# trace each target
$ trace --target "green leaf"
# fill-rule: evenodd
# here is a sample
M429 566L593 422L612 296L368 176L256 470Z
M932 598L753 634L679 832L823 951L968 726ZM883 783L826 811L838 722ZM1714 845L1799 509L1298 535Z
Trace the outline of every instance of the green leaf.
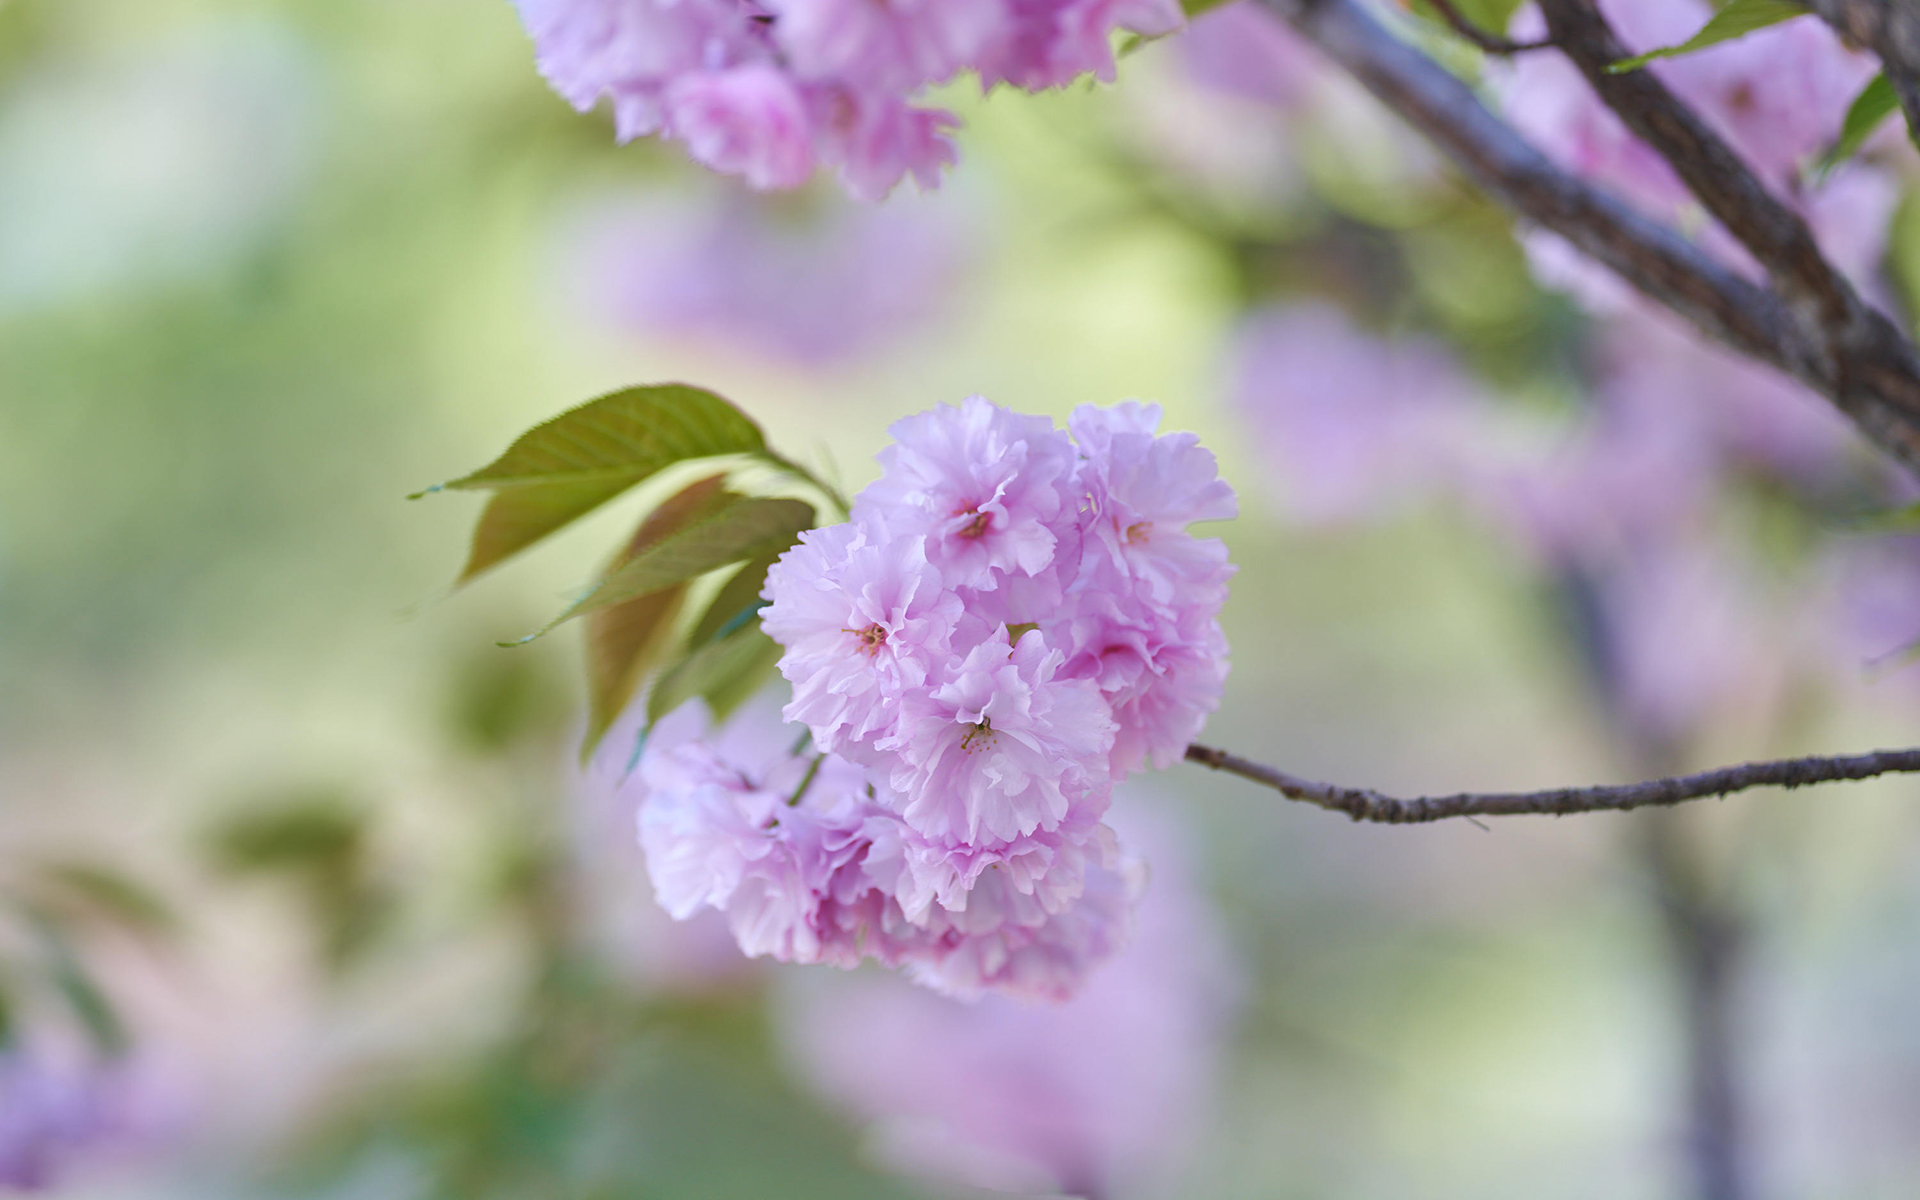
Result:
M1840 134L1832 146L1817 161L1814 172L1816 178L1823 178L1848 158L1852 157L1881 124L1898 109L1898 98L1891 82L1883 72L1870 80L1852 102L1845 116Z
M178 931L178 919L166 903L145 886L117 870L86 862L68 862L46 865L39 870L33 885L44 903L81 909L87 914L106 919L134 933L151 936L170 935Z
M755 621L726 636L698 648L658 679L649 697L647 715L651 723L695 696L705 697L716 722L730 713L736 706L754 693L777 661L782 648L765 634Z
M340 796L329 791L317 791L276 800L265 809L238 813L224 820L210 832L210 849L217 865L234 874L313 871L336 872L351 869L359 860L365 844L364 818Z
M766 445L760 428L733 404L705 389L677 384L628 388L578 406L522 434L498 459L479 470L441 486L448 489L495 491L477 526L469 558L457 582L463 582L557 530L668 466L687 460L737 454L766 454Z
M716 638L730 634L754 615L766 603L760 599L768 570L785 550L770 552L747 563L724 584L696 625L689 638L689 646L698 647Z
M53 971L53 982L98 1049L106 1055L117 1055L128 1049L129 1039L121 1020L104 993L75 957L68 955L56 961Z
M210 832L210 848L215 864L234 876L276 876L295 891L320 939L320 950L329 969L339 971L362 953L386 926L393 910L392 895L373 876L370 866L371 835L363 810L331 790L312 790L264 801L265 808L244 810L224 820Z
M1732 0L1717 11L1693 37L1680 44L1656 49L1609 65L1608 72L1618 74L1638 69L1657 59L1692 53L1807 13L1803 5L1785 0Z
M1496 34L1501 34L1507 29L1522 0L1455 0L1454 6L1464 18L1478 28Z
M1912 533L1920 530L1920 502L1895 508L1868 512L1844 519L1841 525L1842 530L1848 533L1867 534Z
M645 478L641 476L632 479L598 480L512 489L499 492L489 499L475 527L467 561L455 583L460 585L621 494Z
M756 558L791 548L802 531L814 526L814 508L802 501L786 498L749 498L722 491L713 508L631 557L541 631L522 641L538 637L571 618L678 584L742 559Z
M1454 0L1453 7L1461 20L1476 29L1493 36L1503 35L1519 5L1519 0ZM1459 33L1450 21L1425 0L1403 0L1403 6L1438 31L1444 31L1449 37L1458 37Z
M129 1041L124 1025L104 993L84 967L64 927L52 914L40 909L27 909L28 916L46 954L48 974L54 986L101 1053L115 1057L127 1049Z
M590 753L636 691L647 671L670 644L673 625L685 598L686 586L682 583L592 612L587 618L585 639L589 700L588 730L581 750L583 758ZM610 573L664 540L667 536L723 506L731 495L723 490L725 475L715 475L694 483L657 507L639 526L629 543L608 567Z

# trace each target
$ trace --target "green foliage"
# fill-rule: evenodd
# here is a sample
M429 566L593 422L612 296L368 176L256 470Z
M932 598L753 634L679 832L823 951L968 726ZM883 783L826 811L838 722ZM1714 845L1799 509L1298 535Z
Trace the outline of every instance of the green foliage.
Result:
M335 971L347 967L367 949L392 914L392 895L375 876L365 814L334 792L319 790L249 804L208 831L207 846L213 865L234 876L279 876L295 886L315 926L322 932L325 961Z
M685 580L664 588L598 609L587 616L586 637L589 710L588 730L582 748L583 756L592 749L637 690L649 668L665 653L686 595ZM715 475L696 482L667 500L645 518L623 551L608 566L607 577L726 504L725 475Z
M459 582L463 582L554 532L667 467L686 460L733 455L765 454L765 442L759 427L735 406L703 389L676 383L624 389L578 406L522 434L496 461L441 488L495 492L480 520Z
M64 923L51 914L29 907L26 911L28 920L42 947L46 978L85 1031L97 1050L105 1056L118 1056L130 1045L128 1034L116 1011L81 959L70 932Z
M1520 0L1454 0L1454 8L1465 21L1478 29L1494 35L1500 35L1504 33L1514 13L1520 6ZM1451 29L1437 11L1425 0L1412 0L1410 7L1415 14L1438 26Z
M725 470L693 482L655 506L585 594L522 644L584 615L589 713L582 755L589 753L659 665L670 661L648 705L649 722L685 699L700 695L721 715L752 693L777 657L778 649L758 628L759 593L770 565L816 522L815 505L792 496L747 494L729 487ZM700 388L671 384L625 389L571 410L524 433L494 462L443 487L494 491L476 530L462 582L657 473L691 461L745 456L814 488L826 502L844 511L847 504L837 491L768 447L758 426L729 401ZM736 566L690 629L682 630L683 608L697 580Z
M363 823L359 815L332 793L319 792L288 798L262 810L244 811L213 828L208 841L215 863L230 873L238 875L294 870L336 870L360 856L364 836Z
M1455 0L1455 7L1464 18L1480 28L1497 34L1505 31L1514 13L1520 6L1522 0Z
M753 618L766 603L760 597L769 570L782 552L771 552L748 562L730 577L713 599L688 638L689 645L698 646L731 633Z
M1680 44L1656 49L1609 65L1608 72L1618 74L1638 69L1655 60L1692 53L1807 13L1803 5L1786 0L1732 0L1717 11L1693 37Z
M694 649L660 677L648 698L647 721L655 721L694 696L703 697L717 719L725 716L755 691L778 660L780 647L760 629L758 621L750 621L724 636Z
M530 739L558 732L566 711L565 696L539 656L499 654L489 646L482 652L465 655L446 682L445 714L448 728L462 746L487 753L499 753Z
M1851 104L1845 116L1839 137L1817 162L1814 170L1815 178L1823 178L1844 161L1852 157L1885 120L1898 109L1898 99L1891 82L1883 71L1868 82Z
M44 911L57 911L76 919L92 919L147 938L169 936L178 931L178 918L167 903L142 883L113 868L90 862L71 861L46 864L36 871L29 885L36 904Z
M130 934L156 944L178 932L179 923L171 907L141 883L112 867L85 860L20 863L0 891L0 911L16 925L0 931L0 1033L0 1050L14 1042L18 1012L39 1012L38 999L45 997L66 1014L102 1057L121 1056L132 1043L127 1027L85 958L87 936L100 933Z
M753 498L722 491L715 495L703 510L653 543L626 558L588 593L542 630L542 634L571 618L661 590L747 558L756 558L792 547L800 532L814 525L814 510L808 503L788 498Z
M1846 532L1864 534L1911 534L1920 531L1920 503L1869 512L1854 517L1845 523Z

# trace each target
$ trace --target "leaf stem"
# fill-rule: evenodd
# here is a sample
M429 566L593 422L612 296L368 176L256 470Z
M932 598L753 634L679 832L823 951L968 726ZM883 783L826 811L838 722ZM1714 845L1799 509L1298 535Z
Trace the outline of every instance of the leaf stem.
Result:
M839 489L821 479L809 469L769 448L764 453L766 461L813 487L839 512L841 520L846 520L850 515L850 503Z
M815 756L793 794L787 801L788 807L797 807L818 773L825 757L825 753L820 753Z

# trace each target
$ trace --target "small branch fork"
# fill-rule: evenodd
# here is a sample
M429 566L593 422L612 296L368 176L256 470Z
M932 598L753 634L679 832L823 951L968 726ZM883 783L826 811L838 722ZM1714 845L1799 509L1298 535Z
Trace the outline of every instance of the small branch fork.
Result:
M1670 806L1769 785L1788 789L1824 783L1861 780L1885 774L1920 772L1920 749L1885 750L1850 756L1818 756L1740 764L1692 774L1623 785L1577 787L1518 793L1463 793L1439 797L1397 798L1371 790L1313 781L1198 743L1187 748L1186 760L1272 788L1291 799L1349 815L1354 821L1387 824L1429 823L1446 819L1525 815L1561 816Z
M1833 402L1882 450L1920 476L1920 358L1899 328L1864 302L1823 255L1797 214L1785 206L1693 111L1645 70L1610 76L1604 69L1626 53L1590 0L1541 0L1551 43L1588 77L1599 96L1636 134L1670 163L1705 209L1738 238L1768 274L1768 285L1752 281L1676 231L1560 167L1484 106L1468 85L1384 27L1360 0L1259 0L1448 155L1467 176L1526 222L1557 234L1711 337L1794 376ZM1896 85L1920 63L1920 18L1891 0L1812 0L1821 17L1880 52Z

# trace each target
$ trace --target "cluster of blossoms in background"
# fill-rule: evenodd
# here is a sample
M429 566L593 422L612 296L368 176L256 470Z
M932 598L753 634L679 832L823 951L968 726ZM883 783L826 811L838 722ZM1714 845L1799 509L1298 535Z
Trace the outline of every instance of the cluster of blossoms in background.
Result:
M731 355L744 350L780 364L822 368L853 362L882 349L893 350L948 313L963 258L974 242L971 214L960 188L932 195L897 197L881 207L854 206L808 195L754 194L715 179L710 187L603 199L565 224L562 257L571 300L587 316L613 330L710 344Z
M811 531L769 571L762 627L785 648L779 667L794 690L783 716L805 727L817 753L797 757L783 730L736 728L717 738L655 736L642 759L641 837L660 901L681 918L707 905L724 911L747 954L848 966L872 957L942 991L1063 998L1123 942L1143 873L1103 822L1114 784L1136 770L1175 763L1218 702L1228 663L1217 616L1232 572L1223 543L1187 533L1189 523L1234 516L1236 499L1192 434L1157 435L1157 406L1076 409L1068 433L976 398L898 422L881 477L856 499L849 523Z
M852 195L877 200L909 174L923 187L932 187L956 155L948 133L958 122L952 114L916 102L926 88L973 70L985 88L1002 82L1031 91L1061 86L1088 72L1110 80L1115 67L1109 35L1117 28L1157 36L1180 27L1183 12L1175 0L917 0L883 4L861 0L516 0L545 76L561 95L583 111L608 96L621 140L658 133L682 141L694 159L761 189L797 188L819 168L835 168Z

